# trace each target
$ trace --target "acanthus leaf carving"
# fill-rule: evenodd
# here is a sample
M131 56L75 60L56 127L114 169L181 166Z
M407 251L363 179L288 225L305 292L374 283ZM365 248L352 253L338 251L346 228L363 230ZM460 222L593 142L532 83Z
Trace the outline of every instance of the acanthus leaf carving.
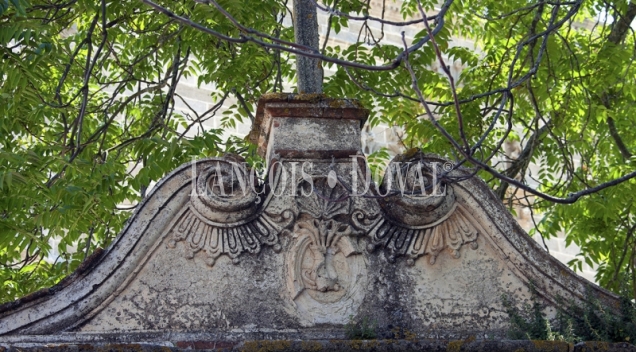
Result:
M465 245L469 245L471 249L478 249L477 239L479 232L472 222L471 218L460 204L455 204L452 211L440 221L430 225L420 226L410 226L401 224L384 217L376 221L371 227L368 234L369 240L368 250L373 251L380 247L386 251L388 260L392 262L399 257L407 257L407 264L412 265L417 258L428 255L430 264L435 264L437 257L445 250L449 250L451 255L455 258L460 258L460 249Z
M300 251L309 251L309 256L311 256L311 263L299 270L300 276L298 280L302 281L304 287L322 292L331 291L339 291L341 288L339 281L338 271L334 262L334 256L340 252L339 242L343 236L347 236L351 234L351 228L345 225L332 220L321 221L317 219L302 221L297 222L294 228L294 233L302 237L307 237L307 246ZM306 253L299 253L303 255Z
M186 249L186 258L191 259L202 250L205 254L205 261L208 266L213 266L217 258L224 254L229 256L235 264L239 262L238 258L243 252L254 253L259 253L263 244L272 246L275 251L280 251L279 235L293 220L293 214L290 210L286 210L282 214L274 215L264 211L248 221L241 223L225 224L212 222L205 218L194 209L189 206L184 209L171 229L172 236L167 244L171 248L175 248L177 243L183 241Z
M301 181L298 187L298 191L296 197L296 203L300 212L305 213L317 219L330 219L340 215L349 215L351 206L351 200L348 195L348 191L338 184L330 184L329 177L314 177L314 179L311 184L305 181Z
M311 192L308 192L309 184L305 181L300 182L295 200L299 211L299 216L294 226L293 234L294 240L289 255L288 263L291 275L289 285L293 300L306 289L313 299L322 302L335 302L349 294L352 278L364 270L360 260L352 258L351 255L362 253L358 249L356 235L361 234L349 223L352 201L347 192L341 185L330 181L328 177L315 176L311 184Z

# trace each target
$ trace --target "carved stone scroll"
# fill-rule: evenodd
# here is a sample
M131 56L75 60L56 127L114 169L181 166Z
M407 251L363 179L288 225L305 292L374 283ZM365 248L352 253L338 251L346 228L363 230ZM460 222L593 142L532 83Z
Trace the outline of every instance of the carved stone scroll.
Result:
M171 236L167 245L171 248L175 248L178 242L184 242L186 257L191 260L198 252L205 252L205 263L211 267L219 256L225 254L232 258L233 263L239 263L239 256L244 252L259 253L263 245L271 245L276 252L280 251L279 234L294 221L294 212L288 209L278 213L267 212L267 206L272 197L266 198L261 207L257 208L260 198L255 191L256 186L253 178L245 167L235 159L226 157L212 163L212 166L196 177L189 205L178 215L168 230ZM280 175L280 171L274 175L276 184Z
M230 156L188 163L168 175L142 200L122 232L108 248L86 259L76 272L53 287L0 306L0 350L108 349L108 345L140 347L149 344L172 348L241 348L256 340L296 341L294 346L321 346L315 340L341 339L350 322L376 322L378 338L408 338L407 348L415 348L420 339L457 340L468 337L487 340L506 336L511 323L502 296L520 308L538 298L547 319L553 319L563 307L562 299L581 305L602 303L608 313L620 313L620 298L579 277L545 251L519 227L506 208L487 185L466 169L457 168L443 159L412 150L394 159L379 190L372 184L360 151L360 128L368 112L355 103L312 95L275 94L260 100L252 136L266 160L273 165L263 186L238 158ZM357 347L356 340L340 346ZM387 264L402 257L405 263ZM243 256L251 258L232 266ZM268 246L281 253L263 250ZM369 340L369 349L378 347Z
M296 202L299 212L298 219L293 228L291 249L287 254L286 263L288 270L287 284L290 295L302 319L313 323L335 319L345 323L350 313L360 305L364 296L362 289L365 285L367 274L366 264L356 236L361 234L350 223L352 199L348 197L346 190L333 179L319 176L314 178L311 187L305 180L299 184Z
M321 295L311 293L315 299L323 301L335 301L345 294L352 280L351 269L346 259L352 255L362 253L357 247L356 242L347 237L351 234L351 227L332 220L323 221L315 220L301 221L296 224L294 230L295 244L290 261L291 269L291 284L292 298L295 299L304 289L326 293Z
M397 258L403 256L408 257L407 264L413 265L415 259L425 255L430 255L429 263L434 265L439 254L447 248L455 258L460 258L460 248L467 243L473 249L477 248L478 231L472 223L471 217L461 206L456 204L448 216L433 224L422 226L410 226L397 223L387 218L382 218L375 222L371 228L368 235L370 239L368 250L373 251L378 248L382 248L386 251L388 261L393 262Z
M428 254L430 264L434 264L438 255L447 248L455 258L459 258L461 246L468 243L472 249L476 249L478 232L471 216L456 202L453 188L442 180L443 173L436 163L429 162L419 150L408 158L392 162L389 166L383 182L383 191L390 196L378 200L383 212L382 216L372 221L372 217L363 212L355 214L354 219L358 227L367 231L369 240L368 250L373 251L377 248L384 248L388 260L392 263L397 257L408 256L407 264L414 265L415 259Z

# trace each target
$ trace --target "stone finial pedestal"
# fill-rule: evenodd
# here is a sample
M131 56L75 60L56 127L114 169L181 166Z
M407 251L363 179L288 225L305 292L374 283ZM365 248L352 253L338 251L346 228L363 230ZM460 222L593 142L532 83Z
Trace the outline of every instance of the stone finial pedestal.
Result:
M257 144L259 154L268 160L295 159L315 159L346 158L360 153L361 147L361 128L366 121L369 111L361 106L357 101L348 99L338 99L328 98L322 94L301 94L273 93L263 96L259 101L256 113L256 118L249 136L250 142Z

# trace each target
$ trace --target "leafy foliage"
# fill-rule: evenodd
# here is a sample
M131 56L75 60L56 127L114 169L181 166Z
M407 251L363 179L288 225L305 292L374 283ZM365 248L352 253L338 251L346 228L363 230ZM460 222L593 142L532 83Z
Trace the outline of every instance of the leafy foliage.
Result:
M117 234L148 187L174 168L195 158L220 155L226 152L240 152L253 161L255 149L237 138L222 139L223 129L249 117L238 105L229 110L233 114L220 129L202 130L198 125L213 116L231 93L253 103L262 93L274 90L272 81L263 80L271 67L280 65L282 78L291 79L289 64L252 46L239 47L211 39L192 29L180 26L133 1L123 2L76 1L71 2L21 1L0 6L0 121L0 280L0 301L11 300L40 288L52 285L71 272L97 247L106 247ZM175 109L175 100L183 99L176 89L179 80L196 76L200 84L214 84L219 89L209 97L215 104L203 115ZM284 37L291 33L277 21L276 13L286 10L280 3L261 2L261 7L235 2L238 9L243 7L243 20L262 30L279 30ZM199 20L222 22L220 18L187 2L181 2L182 10ZM230 75L235 71L246 72L240 75Z
M568 302L562 300L559 304L556 320L551 324L544 314L541 301L537 294L536 289L532 288L532 305L525 308L525 312L520 312L507 296L502 298L511 322L509 333L510 338L515 339L546 340L559 340L574 343L586 341L633 342L636 337L636 304L625 296L621 296L620 314L615 314L602 305L588 290L585 300L585 304L581 306L572 301Z

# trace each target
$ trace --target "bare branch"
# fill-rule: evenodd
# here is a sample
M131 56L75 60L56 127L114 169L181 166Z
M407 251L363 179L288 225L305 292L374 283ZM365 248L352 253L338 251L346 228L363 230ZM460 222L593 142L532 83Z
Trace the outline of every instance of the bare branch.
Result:
M430 35L421 39L416 43L407 48L391 61L383 65L367 65L340 59L322 54L318 50L276 38L249 28L244 27L225 10L213 0L195 0L195 1L214 5L225 16L242 32L238 38L234 37L229 37L203 25L196 23L185 17L178 15L150 0L141 0L158 11L181 23L216 37L222 40L233 43L243 43L252 42L264 48L275 49L307 57L314 58L339 65L373 71L383 71L392 70L398 67L407 55L418 50L431 39ZM444 25L444 16L454 0L446 0L436 17L436 27L430 32L433 36L438 34L442 29ZM269 43L265 41L243 33L253 34L260 38L269 40L276 44Z

